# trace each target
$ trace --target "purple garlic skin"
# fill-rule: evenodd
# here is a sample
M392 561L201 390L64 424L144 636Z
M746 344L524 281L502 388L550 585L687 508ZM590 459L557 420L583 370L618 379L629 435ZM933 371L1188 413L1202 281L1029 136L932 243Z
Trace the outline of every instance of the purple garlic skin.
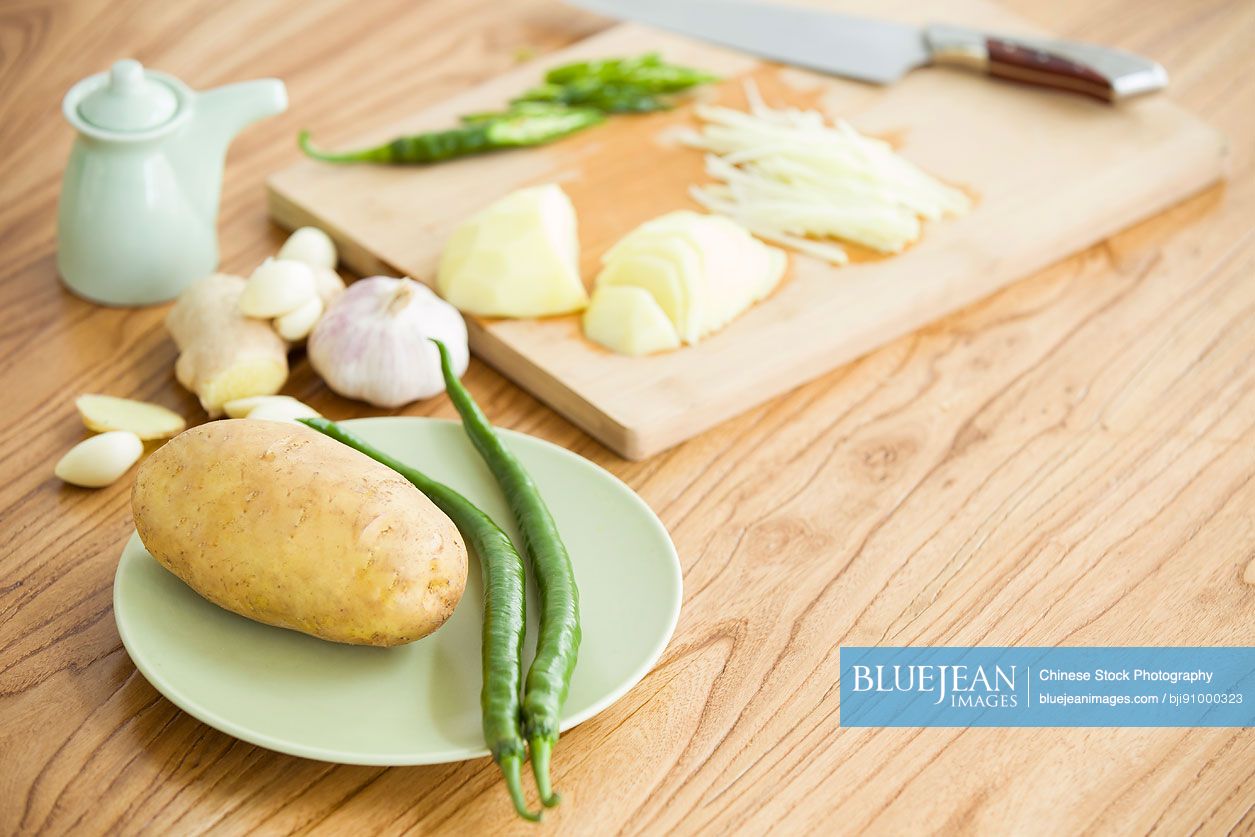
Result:
M463 376L469 361L466 324L459 312L424 285L411 279L374 276L354 282L334 301L319 320L308 340L308 355L314 369L335 393L383 408L394 408L440 394L445 390L438 351L431 339L439 339L448 348L456 375Z

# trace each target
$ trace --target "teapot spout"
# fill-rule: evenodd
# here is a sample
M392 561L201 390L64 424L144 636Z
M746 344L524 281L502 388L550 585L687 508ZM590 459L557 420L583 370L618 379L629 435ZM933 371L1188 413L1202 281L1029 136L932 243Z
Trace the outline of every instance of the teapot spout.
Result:
M269 78L226 85L200 93L197 97L195 118L199 128L205 131L206 135L218 137L224 149L227 143L246 126L265 117L283 112L287 106L287 93L283 82L277 79Z
M218 87L195 95L192 124L169 149L185 195L207 220L216 219L226 150L232 139L246 126L265 117L280 113L287 108L287 93L283 82L277 79L260 79Z

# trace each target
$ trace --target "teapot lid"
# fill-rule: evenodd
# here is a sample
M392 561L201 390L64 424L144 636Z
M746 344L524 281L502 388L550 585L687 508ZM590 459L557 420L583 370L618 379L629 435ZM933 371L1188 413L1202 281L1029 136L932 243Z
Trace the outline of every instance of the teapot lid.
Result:
M79 116L89 124L105 130L124 132L144 131L155 128L169 121L179 109L178 95L167 84L147 73L138 61L127 59L115 62L107 76L107 80L82 98L77 109Z

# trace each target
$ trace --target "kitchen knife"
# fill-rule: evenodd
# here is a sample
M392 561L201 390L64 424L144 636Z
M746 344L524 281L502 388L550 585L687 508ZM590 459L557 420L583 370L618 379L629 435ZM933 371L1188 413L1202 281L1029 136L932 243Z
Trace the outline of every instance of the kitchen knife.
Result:
M841 15L820 9L746 0L567 0L574 5L612 17L630 19L794 65L874 83L889 84L917 67L933 64L957 65L979 70L1000 78L1079 93L1114 102L1162 89L1168 84L1164 67L1138 55L1085 43L990 34L957 26L941 25L917 26Z

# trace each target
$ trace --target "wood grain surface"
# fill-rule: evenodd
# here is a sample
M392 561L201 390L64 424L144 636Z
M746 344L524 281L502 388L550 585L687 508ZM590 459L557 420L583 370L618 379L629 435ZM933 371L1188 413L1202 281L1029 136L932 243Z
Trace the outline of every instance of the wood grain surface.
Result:
M113 568L131 528L126 482L95 492L62 487L50 474L59 454L83 436L71 399L89 389L159 401L198 421L196 403L175 384L161 310L103 310L75 299L57 284L53 262L56 191L72 137L58 106L70 83L128 54L200 87L269 74L288 81L292 110L243 134L230 153L220 226L224 269L246 272L283 238L265 217L264 177L296 159L293 136L303 126L332 146L376 121L391 121L510 68L517 49L548 51L597 31L607 22L545 1L167 2L7 0L0 8L0 412L0 833L728 833L1255 833L1255 731L1227 729L839 729L836 655L839 644L1253 644L1255 588L1240 581L1255 552L1255 8L1248 0L1006 0L1007 7L1065 36L1108 42L1162 60L1172 75L1172 94L1231 138L1230 182L650 460L626 463L477 361L467 379L497 422L562 444L604 465L638 490L670 526L684 564L686 599L676 637L656 670L616 706L562 737L555 776L566 798L539 829L516 822L489 761L404 769L337 766L278 755L231 739L178 711L141 678L121 648L110 609ZM327 392L300 361L287 390L337 418L368 412ZM451 416L440 398L406 412Z
M696 346L646 357L621 357L584 338L579 315L524 320L469 318L471 350L616 453L632 459L648 458L990 294L1202 190L1219 180L1225 156L1222 136L1165 97L1151 95L1118 108L1072 95L1032 95L1022 88L951 67L917 72L883 88L764 63L754 57L626 22L394 123L372 125L346 147L370 147L394 137L453 124L459 114L491 111L532 86L549 66L653 51L724 78L693 98L744 109L747 79L776 107L817 108L872 135L890 137L914 163L961 186L976 198L971 213L926 224L922 239L894 258L864 256L841 268L795 253L785 280L769 297ZM680 145L679 135L701 127L689 105L666 112L621 119L527 153L493 155L436 167L332 166L306 158L267 179L272 216L287 228L315 225L335 236L350 266L364 273L406 274L432 283L443 248L458 223L516 188L560 182L577 210L584 280L591 285L606 251L638 225L670 211L702 209L687 192L693 184L708 183L703 153ZM987 0L935 0L926 6L904 0L841 0L842 12L895 15L923 25L933 20L958 20L985 31L1030 31L1023 19Z

